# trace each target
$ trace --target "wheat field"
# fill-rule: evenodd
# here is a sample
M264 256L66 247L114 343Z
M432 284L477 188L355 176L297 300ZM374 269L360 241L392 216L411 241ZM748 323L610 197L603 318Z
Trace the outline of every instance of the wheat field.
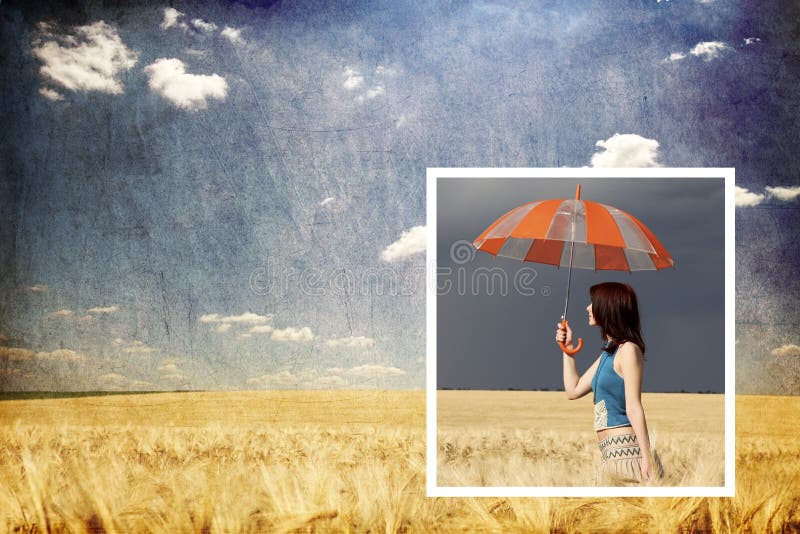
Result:
M426 498L425 493L425 392L369 391L329 392L174 393L57 399L0 401L0 532L442 532L465 531L541 532L647 531L658 532L793 532L800 529L800 446L792 426L800 410L800 397L737 397L737 490L734 498ZM648 416L655 424L659 408L650 402ZM444 444L440 444L439 457L446 457ZM500 433L514 434L511 425Z
M439 454L437 472L439 486L596 486L594 475L599 459L597 443L593 430L593 409L591 395L569 402L561 392L490 391L438 391L437 402ZM665 486L724 486L724 396L707 394L646 394L642 398L652 445L665 467L665 475L655 484Z

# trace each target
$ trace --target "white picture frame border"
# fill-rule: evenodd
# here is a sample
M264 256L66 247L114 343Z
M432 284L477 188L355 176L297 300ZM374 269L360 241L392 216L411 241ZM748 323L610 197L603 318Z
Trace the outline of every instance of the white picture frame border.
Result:
M673 168L657 167L653 168L428 168L426 179L427 199L426 306L426 493L428 497L615 497L638 496L663 497L733 497L735 493L735 205L735 168ZM725 482L723 486L707 487L642 486L636 487L547 487L497 486L485 487L437 486L437 362L436 357L437 337L436 333L437 213L437 180L447 178L642 178L723 178L725 193L725 292L724 320L725 328L725 388L724 395L725 417L724 428L725 458L724 462Z

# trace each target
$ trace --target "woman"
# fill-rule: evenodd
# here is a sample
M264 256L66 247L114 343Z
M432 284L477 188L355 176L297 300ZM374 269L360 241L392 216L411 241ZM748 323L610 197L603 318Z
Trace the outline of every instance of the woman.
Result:
M659 461L652 452L644 413L641 402L641 387L645 346L641 333L637 298L630 284L607 282L591 286L590 291L591 302L587 308L589 325L600 327L600 333L605 342L602 353L582 376L578 375L574 358L563 352L563 373L565 392L570 400L581 398L594 390L595 427L602 458L601 473L611 484L627 484L651 480L664 474ZM567 324L565 329L559 324L555 339L572 349L572 331Z

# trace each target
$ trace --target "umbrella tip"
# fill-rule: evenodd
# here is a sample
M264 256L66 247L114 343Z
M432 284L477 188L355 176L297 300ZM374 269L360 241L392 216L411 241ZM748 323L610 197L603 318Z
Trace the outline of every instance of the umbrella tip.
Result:
M575 198L576 200L580 200L580 195L581 187L579 183L576 188L576 194Z

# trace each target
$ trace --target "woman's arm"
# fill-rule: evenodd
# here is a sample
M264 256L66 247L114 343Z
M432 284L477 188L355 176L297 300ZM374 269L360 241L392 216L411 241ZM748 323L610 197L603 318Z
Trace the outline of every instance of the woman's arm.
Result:
M599 356L586 372L579 378L574 357L562 352L563 356L564 386L568 400L574 400L580 398L592 391L591 384L600 360Z
M584 396L591 391L591 383L599 363L600 357L597 358L584 375L579 377L574 357L562 352L563 358L563 374L564 388L568 399L572 400L580 398ZM558 322L558 328L556 336L556 341L564 343L567 348L572 348L572 332L568 325L565 331Z
M647 480L653 472L653 463L652 454L644 411L641 402L641 388L643 369L643 356L639 347L632 343L626 343L619 347L618 351L624 383L626 404L626 412L641 448L643 461L642 465L643 477Z

